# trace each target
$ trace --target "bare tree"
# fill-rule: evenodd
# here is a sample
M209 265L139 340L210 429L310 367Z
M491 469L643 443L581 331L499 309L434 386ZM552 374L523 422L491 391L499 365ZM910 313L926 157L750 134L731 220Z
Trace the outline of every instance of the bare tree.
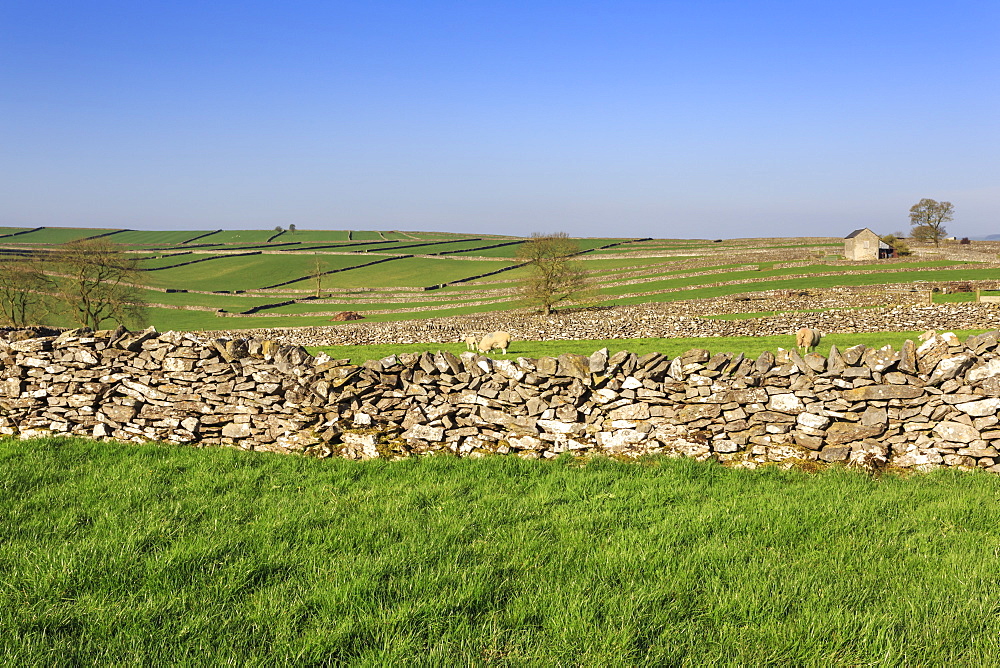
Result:
M310 276L313 280L315 285L315 294L316 298L321 298L322 282L322 278L326 271L325 265L318 254L314 254L314 260Z
M927 198L923 198L911 208L909 213L912 229L912 235L915 240L924 241L933 241L937 247L947 234L944 224L953 220L954 206L949 201L940 202Z
M15 327L22 327L41 324L49 312L51 299L50 293L54 286L51 280L43 273L41 262L37 256L31 255L23 257L6 254L0 258L0 320L3 324Z
M566 233L561 232L550 234L533 234L531 238L520 246L518 260L528 263L529 274L522 285L522 294L528 302L539 306L544 314L550 314L554 306L568 300L585 289L587 284L585 272L577 261L571 258L580 251L578 243L568 237Z
M288 225L288 232L292 234L294 234L297 230L297 229L295 224L292 224Z
M99 329L103 322L110 320L119 324L142 325L145 320L145 302L138 284L140 274L137 261L126 254L115 244L103 239L94 239L71 242L55 253L51 272L59 298L72 320L79 325Z

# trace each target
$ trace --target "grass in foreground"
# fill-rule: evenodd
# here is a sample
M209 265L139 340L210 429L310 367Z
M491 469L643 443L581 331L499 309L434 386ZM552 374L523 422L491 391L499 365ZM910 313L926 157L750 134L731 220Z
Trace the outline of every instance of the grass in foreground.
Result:
M682 459L623 464L607 460L530 462L511 457L480 460L429 458L392 463L328 461L223 450L50 439L0 442L0 659L10 665L170 664L553 665L857 664L988 665L1000 657L995 621L1000 611L994 568L1000 544L1000 479L990 474L953 472L875 479L837 469L819 475L774 470L747 472Z

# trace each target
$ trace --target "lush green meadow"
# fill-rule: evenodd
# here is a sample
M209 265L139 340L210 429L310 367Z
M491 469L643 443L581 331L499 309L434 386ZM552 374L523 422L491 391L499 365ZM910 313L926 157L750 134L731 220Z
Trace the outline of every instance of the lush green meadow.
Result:
M871 477L855 472L740 471L688 460L609 461L431 458L365 463L162 445L139 446L56 439L0 443L0 659L8 665L690 665L993 665L1000 656L1000 598L993 573L1000 546L1000 478L983 472Z
M60 244L102 234L113 231L112 229L100 228L67 228L45 227L19 235L11 240L19 244Z

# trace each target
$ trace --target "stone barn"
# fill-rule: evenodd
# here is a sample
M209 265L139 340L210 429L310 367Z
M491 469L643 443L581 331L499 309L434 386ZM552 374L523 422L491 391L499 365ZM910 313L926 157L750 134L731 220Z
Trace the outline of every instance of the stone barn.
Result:
M845 238L844 257L849 260L864 261L873 261L895 257L895 251L890 245L882 241L879 236L868 228L863 228L854 231Z

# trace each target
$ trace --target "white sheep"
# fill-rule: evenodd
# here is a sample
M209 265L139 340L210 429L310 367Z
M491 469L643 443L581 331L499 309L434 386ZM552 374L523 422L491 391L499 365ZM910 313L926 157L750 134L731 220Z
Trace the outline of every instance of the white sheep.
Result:
M507 349L512 339L511 333L499 331L485 335L478 344L478 349L480 353L485 353L496 348L502 350L503 354L507 355Z
M815 349L819 344L825 334L819 330L814 328L800 328L796 334L796 347L808 353L810 349Z
M466 334L463 339L463 340L467 347L467 350L475 350L477 346L478 342L478 337L474 334Z

